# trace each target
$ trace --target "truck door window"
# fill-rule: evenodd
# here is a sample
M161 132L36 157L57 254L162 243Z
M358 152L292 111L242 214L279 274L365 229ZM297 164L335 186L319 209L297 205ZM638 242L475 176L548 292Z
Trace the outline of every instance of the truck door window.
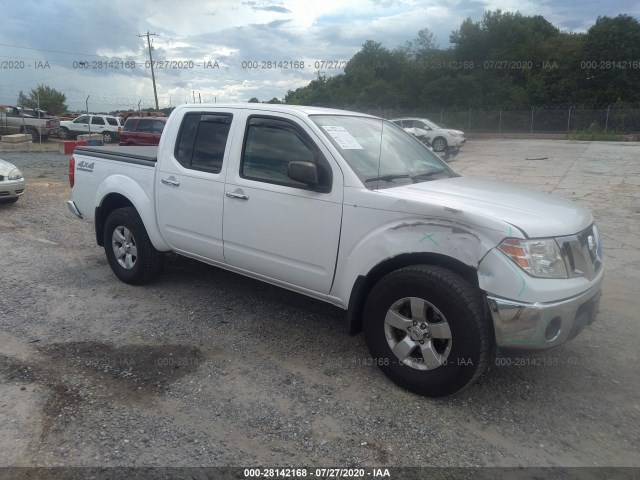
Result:
M300 188L309 189L307 185L293 180L288 177L288 168L289 162L296 161L310 162L316 164L318 171L318 178L320 186L330 189L332 176L330 166L312 141L295 125L289 122L278 119L261 117L251 117L249 121L246 133L240 174L243 178Z
M73 121L73 123L84 124L89 124L89 116L81 116L79 117Z
M117 118L113 117L107 117L107 121L110 125L115 126L119 126Z
M175 158L186 168L213 173L219 173L221 169L229 131L233 115L227 114L190 113L184 116L176 145Z
M91 124L100 125L105 125L105 122L103 118L101 117L93 117L91 121Z

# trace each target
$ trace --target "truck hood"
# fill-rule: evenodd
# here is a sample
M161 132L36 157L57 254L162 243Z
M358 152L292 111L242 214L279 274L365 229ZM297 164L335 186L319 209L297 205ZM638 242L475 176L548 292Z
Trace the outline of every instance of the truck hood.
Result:
M583 230L593 223L593 217L589 210L571 201L547 193L530 190L501 182L474 177L455 177L402 186L386 191L406 200L427 202L432 205L441 205L449 210L454 210L473 217L485 217L501 220L518 228L530 238L553 237L575 234Z

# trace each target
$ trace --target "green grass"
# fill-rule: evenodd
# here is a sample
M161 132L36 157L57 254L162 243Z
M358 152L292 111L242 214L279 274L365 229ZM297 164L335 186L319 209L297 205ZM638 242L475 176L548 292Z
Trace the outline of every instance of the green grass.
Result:
M584 130L580 131L575 131L567 134L567 140L592 141L624 141L625 139L620 132L610 131L603 131Z

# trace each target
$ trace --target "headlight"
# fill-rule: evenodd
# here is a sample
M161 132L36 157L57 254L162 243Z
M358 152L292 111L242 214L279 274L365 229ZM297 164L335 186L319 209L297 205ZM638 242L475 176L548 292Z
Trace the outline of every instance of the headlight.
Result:
M19 180L23 178L23 176L21 172L18 168L14 168L9 172L8 179L9 180Z
M564 260L557 243L554 239L536 239L532 240L510 239L506 239L500 244L499 249L521 268L534 277L545 278L569 278Z
M449 134L455 137L459 136L459 133L454 131L448 131Z

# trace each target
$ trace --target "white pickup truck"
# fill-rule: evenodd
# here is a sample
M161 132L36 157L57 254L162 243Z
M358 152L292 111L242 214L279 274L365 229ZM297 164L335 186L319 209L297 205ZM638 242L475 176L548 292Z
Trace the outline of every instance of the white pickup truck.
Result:
M131 284L144 284L161 272L164 252L171 251L332 303L346 310L351 333L363 331L374 362L398 385L425 396L445 396L463 389L487 369L496 347L518 349L546 349L566 342L597 317L603 271L600 239L590 211L565 199L480 178L461 177L412 136L388 121L358 113L313 107L249 104L180 105L170 116L158 147L77 147L70 160L69 173L73 199L67 203L73 213L94 223L98 245L103 246L109 263L118 279Z

